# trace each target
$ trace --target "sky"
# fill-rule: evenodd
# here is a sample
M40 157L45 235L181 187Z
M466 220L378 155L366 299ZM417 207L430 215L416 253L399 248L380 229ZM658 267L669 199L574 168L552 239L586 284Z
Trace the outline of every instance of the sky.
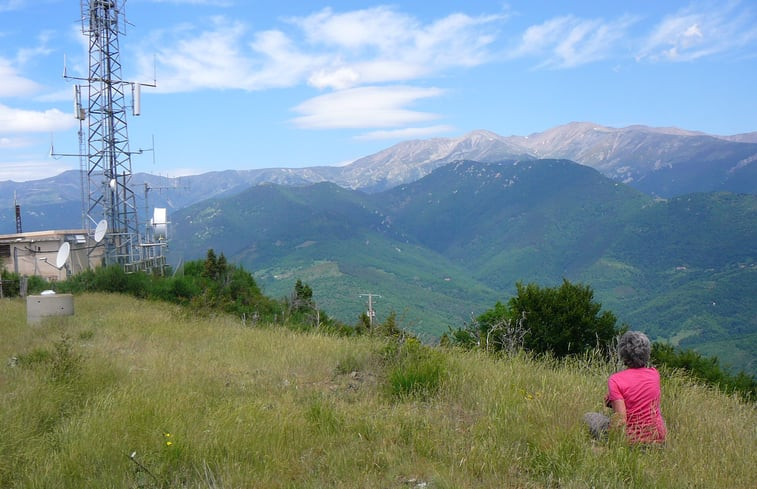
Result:
M680 1L639 0L631 2L583 1L398 1L386 3L362 1L178 0L117 0L123 14L119 46L123 80L141 84L141 116L127 118L132 171L175 177L218 170L343 165L406 140L459 136L482 128L504 136L525 136L574 121L588 121L613 128L639 124L656 127L675 127L721 135L757 132L757 1ZM79 166L79 121L73 117L73 87L87 77L87 39L82 33L81 3L70 0L0 0L0 180L25 181L51 177Z

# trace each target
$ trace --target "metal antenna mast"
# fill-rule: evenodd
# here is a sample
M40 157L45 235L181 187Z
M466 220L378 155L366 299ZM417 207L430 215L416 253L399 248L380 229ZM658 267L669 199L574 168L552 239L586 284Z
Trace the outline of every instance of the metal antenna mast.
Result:
M135 196L129 185L132 173L127 131L124 89L125 83L122 79L119 46L123 2L112 0L83 0L81 4L82 12L82 32L89 38L89 58L88 163L88 188L89 202L87 212L94 224L103 217L107 222L109 231L106 237L106 264L129 264L139 260L139 229Z
M82 159L86 158L86 187L83 192L85 223L89 232L96 223L107 222L107 232L104 236L105 265L120 264L128 271L161 267L166 263L160 247L153 243L143 243L140 235L135 194L131 187L132 170L126 119L127 106L125 92L128 87L132 89L134 115L140 115L140 85L156 86L123 81L119 47L119 34L125 34L124 0L81 0L82 33L88 38L88 78L69 77L64 70L64 77L82 80L87 84L75 87L75 116L81 121L87 120L86 154L82 151ZM83 87L87 87L88 105L83 106ZM84 142L80 131L80 144L83 150Z

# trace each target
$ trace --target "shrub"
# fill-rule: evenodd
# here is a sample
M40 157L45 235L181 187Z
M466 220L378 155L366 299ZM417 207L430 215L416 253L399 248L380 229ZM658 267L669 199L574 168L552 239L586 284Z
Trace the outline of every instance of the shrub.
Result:
M387 387L390 397L399 400L413 399L428 400L437 394L448 372L446 358L442 352L423 345L417 339L412 338L399 342L391 342L384 351L384 358L388 365Z
M757 381L751 376L742 371L735 375L730 374L720 366L719 361L716 357L705 357L695 351L679 349L665 343L655 342L652 349L651 361L658 366L673 370L681 370L691 377L717 387L725 393L737 393L745 399L753 402L757 400Z
M529 284L516 283L517 295L511 298L506 305L500 302L482 314L470 325L450 332L444 339L445 343L471 348L476 346L493 351L510 351L522 347L530 352L551 354L557 357L581 354L596 348L605 349L622 330L617 328L615 315L608 311L601 312L601 304L593 300L593 290L588 285L574 284L565 279L560 287L552 288Z

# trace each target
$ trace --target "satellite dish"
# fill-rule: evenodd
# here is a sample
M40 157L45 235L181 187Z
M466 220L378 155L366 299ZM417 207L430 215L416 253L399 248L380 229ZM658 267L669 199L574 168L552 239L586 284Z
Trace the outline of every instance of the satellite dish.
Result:
M108 227L108 222L104 219L99 221L96 227L94 235L94 239L96 243L101 242L105 235Z
M60 269L64 266L69 256L70 252L70 245L68 242L64 242L60 247L57 254L56 259L56 267Z

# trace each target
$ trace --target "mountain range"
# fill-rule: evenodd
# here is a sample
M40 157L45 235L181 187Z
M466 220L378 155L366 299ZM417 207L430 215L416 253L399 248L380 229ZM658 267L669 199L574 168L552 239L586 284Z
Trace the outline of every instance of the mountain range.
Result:
M147 214L149 206L168 206L172 223L170 253L172 264L203 257L210 247L252 271L266 292L275 297L290 294L295 279L310 283L321 308L350 323L364 310L364 293L375 294L379 316L395 311L402 325L432 340L450 328L457 327L513 293L516 281L555 285L565 278L590 284L602 304L631 326L649 332L652 337L720 356L736 367L757 372L757 264L757 133L717 137L678 129L637 126L615 129L588 123L572 123L537 134L505 137L483 130L460 137L403 142L345 166L215 172L174 179L145 174L134 174L132 186ZM14 232L13 195L22 203L24 230L80 227L81 175L76 171L33 182L0 182L0 234Z
M307 186L258 185L235 195L202 201L174 213L172 254L189 258L201 258L210 247L252 271L264 290L276 297L287 296L298 278L312 285L319 306L343 320L353 323L364 309L362 294L380 294L376 306L384 315L395 310L404 326L433 339L513 295L516 282L558 285L563 278L592 285L599 301L629 326L647 331L651 336L727 358L729 363L754 370L757 353L757 261L757 195L726 193L696 193L665 200L650 196L606 177L594 169L566 160L524 160L487 162L461 160L443 166L414 182L371 194L323 182Z
M643 126L612 128L586 122L575 122L526 136L501 136L489 131L474 131L458 138L438 138L403 142L340 167L275 168L210 172L200 175L172 178L142 173L133 175L132 184L138 199L153 206L167 207L169 212L208 198L232 194L262 183L275 183L285 185L304 185L322 182L332 182L340 186L370 193L384 190L419 179L439 167L456 160L491 161L550 158L568 159L596 169L609 178L625 183L648 194L665 198L697 192L726 191L737 193L757 193L757 132L727 136L717 136L674 128L654 128ZM0 233L14 233L13 200L14 194L25 210L24 220L29 229L44 229L53 226L79 227L81 223L81 177L79 171L69 171L55 177L28 182L0 181Z

